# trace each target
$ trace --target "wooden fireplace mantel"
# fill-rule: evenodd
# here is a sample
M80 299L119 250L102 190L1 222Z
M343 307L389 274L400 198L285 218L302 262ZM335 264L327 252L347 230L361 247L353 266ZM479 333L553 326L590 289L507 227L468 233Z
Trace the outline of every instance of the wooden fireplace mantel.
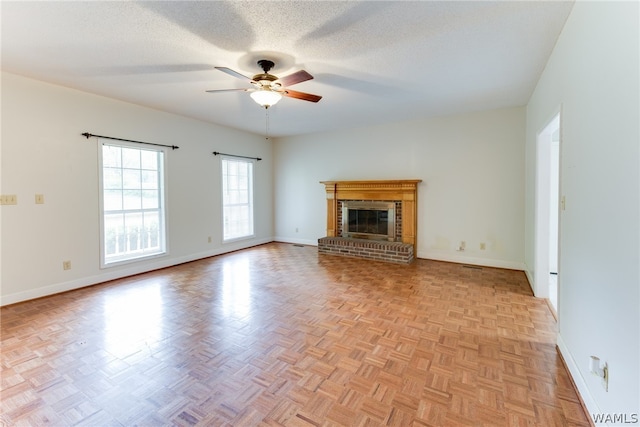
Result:
M325 187L327 202L327 237L334 237L338 231L337 217L338 219L339 200L388 200L401 201L403 219L402 242L416 245L417 233L417 185L423 180L372 180L368 181L320 181Z

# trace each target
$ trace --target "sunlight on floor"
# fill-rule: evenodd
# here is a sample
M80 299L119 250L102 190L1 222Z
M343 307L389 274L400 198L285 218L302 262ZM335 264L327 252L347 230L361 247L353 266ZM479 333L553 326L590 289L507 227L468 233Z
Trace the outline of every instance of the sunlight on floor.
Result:
M105 350L117 357L124 357L138 351L142 347L149 346L161 340L163 332L163 305L161 289L161 283L152 283L147 286L134 288L127 292L110 294L106 295L104 307L104 340Z
M223 269L222 296L222 305L225 317L232 316L239 318L244 318L251 315L251 283L249 263L249 258L243 258L235 259L231 262L225 263Z

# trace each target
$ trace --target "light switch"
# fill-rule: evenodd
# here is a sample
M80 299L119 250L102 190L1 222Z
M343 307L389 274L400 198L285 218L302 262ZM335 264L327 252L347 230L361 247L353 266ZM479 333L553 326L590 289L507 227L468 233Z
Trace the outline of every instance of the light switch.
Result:
M44 204L44 195L42 194L36 194L35 197L35 203L38 204Z
M3 195L1 196L0 197L0 204L3 205L16 205L17 203L17 195Z

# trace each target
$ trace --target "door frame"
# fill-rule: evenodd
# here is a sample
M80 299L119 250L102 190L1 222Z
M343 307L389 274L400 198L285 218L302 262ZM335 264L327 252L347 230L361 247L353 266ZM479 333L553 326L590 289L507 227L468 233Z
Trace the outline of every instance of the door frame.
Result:
M558 167L558 198L561 199L561 186L562 182L560 174L562 158L562 143L561 108L558 108L540 131L536 134L536 158L535 223L534 282L534 293L536 297L549 298L549 271L550 219L551 193L550 189L551 145L552 135L555 130L559 129L559 149L560 153ZM558 287L560 283L560 235L560 211L563 207L558 199ZM558 294L558 307L560 303Z

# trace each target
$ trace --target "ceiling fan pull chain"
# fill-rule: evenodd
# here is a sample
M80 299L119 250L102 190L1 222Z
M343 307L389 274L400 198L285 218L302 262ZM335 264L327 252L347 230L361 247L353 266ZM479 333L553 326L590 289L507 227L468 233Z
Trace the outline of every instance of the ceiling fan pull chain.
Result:
M265 138L268 142L269 138L269 110L267 109L265 109Z

